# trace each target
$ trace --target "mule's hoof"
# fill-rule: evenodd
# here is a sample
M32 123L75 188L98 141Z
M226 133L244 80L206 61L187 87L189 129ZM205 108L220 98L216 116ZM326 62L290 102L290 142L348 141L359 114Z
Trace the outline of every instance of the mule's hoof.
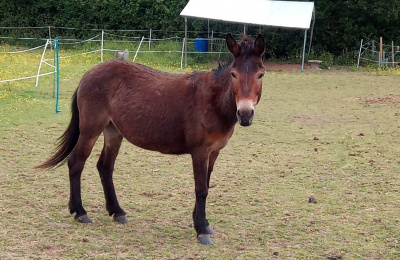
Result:
M201 244L206 245L212 245L213 243L211 239L211 236L208 234L202 234L198 235L198 240Z
M213 229L212 229L210 225L205 228L205 233L210 235L214 235L215 233Z
M114 216L114 221L120 224L127 224L129 222L127 217L125 216L127 215L122 215L120 216Z
M75 220L80 223L93 223L91 219L89 218L87 214L80 216L75 216Z

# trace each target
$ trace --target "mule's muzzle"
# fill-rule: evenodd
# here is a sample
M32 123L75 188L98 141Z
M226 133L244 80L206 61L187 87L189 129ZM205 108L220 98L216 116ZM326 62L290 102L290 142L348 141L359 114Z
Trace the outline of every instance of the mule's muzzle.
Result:
M254 116L254 109L241 109L237 111L236 115L240 125L243 126L250 126L252 123Z

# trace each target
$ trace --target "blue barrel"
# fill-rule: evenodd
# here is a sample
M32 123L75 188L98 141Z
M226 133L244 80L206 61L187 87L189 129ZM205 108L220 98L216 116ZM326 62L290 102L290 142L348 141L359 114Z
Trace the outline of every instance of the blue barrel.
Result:
M195 41L195 51L200 52L208 52L208 39L204 38L196 38Z

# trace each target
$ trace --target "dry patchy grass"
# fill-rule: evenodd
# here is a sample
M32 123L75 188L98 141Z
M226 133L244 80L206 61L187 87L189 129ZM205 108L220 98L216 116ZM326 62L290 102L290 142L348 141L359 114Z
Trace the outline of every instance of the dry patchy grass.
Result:
M208 202L208 217L216 233L213 246L202 246L197 243L191 219L191 213L194 203L194 187L189 156L169 156L143 150L123 142L115 173L115 185L122 206L127 212L131 223L123 226L115 224L106 213L101 185L95 167L102 143L100 139L87 163L83 176L83 201L94 223L85 226L75 222L67 209L69 186L66 166L50 171L38 171L31 169L45 159L53 148L56 138L63 132L69 121L69 100L81 76L91 64L78 64L63 62L61 114L54 114L51 78L36 90L29 80L18 86L10 84L0 85L0 91L7 94L0 102L0 162L2 166L0 170L0 259L75 259L79 258L96 259L381 259L396 259L400 257L399 233L400 200L399 153L399 78L394 76L378 76L367 73L338 71L317 73L273 72L266 73L262 100L256 110L255 124L248 128L238 126L228 146L222 151L213 174Z

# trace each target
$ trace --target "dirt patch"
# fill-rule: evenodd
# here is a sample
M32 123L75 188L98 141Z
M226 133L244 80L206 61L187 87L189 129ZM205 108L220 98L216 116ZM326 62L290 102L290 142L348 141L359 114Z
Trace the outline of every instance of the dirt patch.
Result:
M264 65L267 71L301 71L301 64L292 63L284 62L264 62ZM305 64L304 68L305 70L309 70L310 68L308 64Z
M349 97L342 100L347 101L363 101L367 103L367 104L371 104L388 103L400 103L400 97L396 96L390 96L388 97L380 97L376 98L372 97Z
M301 63L292 63L284 61L279 61L275 62L269 61L263 62L267 72L268 71L275 71L279 72L280 71L284 72L289 71L287 72L296 71L301 71ZM305 61L304 70L307 71L317 71L315 70L311 70L310 65L306 62ZM214 69L218 68L218 63L217 61L210 63L211 68L215 68Z

